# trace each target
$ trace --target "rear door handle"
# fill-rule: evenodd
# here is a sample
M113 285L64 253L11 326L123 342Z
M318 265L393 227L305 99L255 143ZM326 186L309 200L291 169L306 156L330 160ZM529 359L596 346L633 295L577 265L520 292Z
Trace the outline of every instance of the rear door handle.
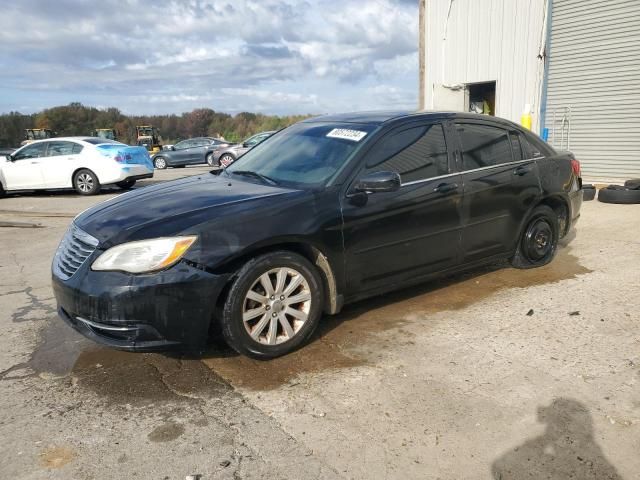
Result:
M458 190L458 184L456 183L442 183L435 187L434 191L443 194L449 193Z
M514 175L522 176L528 173L532 170L532 167L530 166L518 166L513 172Z

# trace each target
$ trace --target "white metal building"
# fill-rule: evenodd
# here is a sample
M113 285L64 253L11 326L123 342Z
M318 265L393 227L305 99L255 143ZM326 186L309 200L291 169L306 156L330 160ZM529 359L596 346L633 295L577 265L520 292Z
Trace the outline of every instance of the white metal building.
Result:
M532 116L532 130L542 135L547 128L548 140L558 148L571 150L582 163L584 177L590 181L615 181L640 177L640 0L421 0L421 102L422 108L485 112L519 122L528 105Z

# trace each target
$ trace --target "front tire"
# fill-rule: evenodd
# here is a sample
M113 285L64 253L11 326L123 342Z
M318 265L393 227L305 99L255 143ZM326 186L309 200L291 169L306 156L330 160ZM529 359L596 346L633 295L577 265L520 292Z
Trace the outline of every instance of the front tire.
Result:
M97 194L100 190L101 186L99 181L95 173L88 169L81 169L74 175L73 180L73 186L77 193L81 195L93 195Z
M233 155L229 154L224 154L220 157L219 162L219 166L225 168L235 161L235 157Z
M554 210L547 206L541 205L534 209L526 225L518 244L517 250L511 262L514 267L522 269L539 267L548 264L554 257L557 251L559 235L559 223L557 215Z
M166 169L167 167L167 163L165 158L163 157L156 157L154 160L154 165L156 169Z
M206 162L209 166L213 167L214 165L214 158L213 153L210 153L206 155Z
M305 258L295 253L283 251L278 251L262 255L248 261L239 271L226 297L222 312L221 324L223 336L228 344L238 353L259 359L275 358L291 352L303 345L313 333L319 322L323 308L323 285L317 269Z

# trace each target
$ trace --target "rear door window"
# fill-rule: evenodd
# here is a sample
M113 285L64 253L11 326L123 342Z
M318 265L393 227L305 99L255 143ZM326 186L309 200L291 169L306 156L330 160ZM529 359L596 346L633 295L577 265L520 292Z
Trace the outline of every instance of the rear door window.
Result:
M407 128L394 132L386 136L374 147L374 152L370 154L366 164L368 172L387 171L392 171L399 174L403 183L424 180L449 173L447 148L442 124L430 124Z
M469 123L456 123L456 127L460 140L462 152L463 171L472 170L480 168L495 166L513 161L511 142L507 131L500 128L486 125Z
M72 142L62 141L54 141L52 142L48 142L47 157L52 157L66 155L74 155L74 146L78 144Z

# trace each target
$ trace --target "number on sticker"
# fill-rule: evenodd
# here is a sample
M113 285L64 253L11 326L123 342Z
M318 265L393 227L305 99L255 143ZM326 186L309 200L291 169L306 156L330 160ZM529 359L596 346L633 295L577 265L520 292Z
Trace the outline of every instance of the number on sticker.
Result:
M367 132L349 129L345 129L335 128L327 134L327 137L343 139L358 142L367 135Z

